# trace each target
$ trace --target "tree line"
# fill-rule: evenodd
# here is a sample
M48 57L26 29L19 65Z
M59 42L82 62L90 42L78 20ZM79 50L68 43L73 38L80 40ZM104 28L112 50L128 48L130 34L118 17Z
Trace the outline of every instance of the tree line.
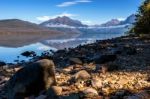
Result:
M130 31L130 33L133 33L138 35L143 34L150 34L150 0L145 0L139 8L137 13L136 16L136 23L135 21L134 26Z

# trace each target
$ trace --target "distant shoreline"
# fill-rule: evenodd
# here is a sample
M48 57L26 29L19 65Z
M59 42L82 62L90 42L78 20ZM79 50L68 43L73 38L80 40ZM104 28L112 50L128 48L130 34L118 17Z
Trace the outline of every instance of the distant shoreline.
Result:
M45 40L60 38L65 37L65 34L63 33L52 33L54 32L50 33L35 33L37 32L33 33L34 32L30 33L6 33L4 34L0 33L0 46L5 47L11 47L15 48L16 47L20 47L28 45L35 43L44 41ZM71 33L73 34L67 35L67 38L74 37L74 36L77 37L75 36L79 34Z

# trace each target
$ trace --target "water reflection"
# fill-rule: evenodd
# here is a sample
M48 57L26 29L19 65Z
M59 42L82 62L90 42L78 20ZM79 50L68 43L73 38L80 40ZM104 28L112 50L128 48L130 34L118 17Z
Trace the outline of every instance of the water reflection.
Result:
M30 59L23 56L19 55L23 52L28 51L35 51L37 55L39 55L44 51L49 50L53 50L62 49L70 47L75 47L79 45L80 44L85 44L95 42L97 40L109 39L111 38L118 37L124 35L124 32L120 32L122 33L94 33L83 34L81 35L77 38L63 39L47 40L44 41L40 43L32 44L27 46L15 48L4 47L0 47L0 60L4 60L3 61L11 63L15 61L14 60L18 59L18 55L20 61L23 60L28 61L26 60Z
M32 44L27 46L15 48L4 47L0 47L0 60L2 60L6 62L10 62L10 63L14 62L14 60L18 59L18 55L19 56L19 60L25 60L25 61L29 59L30 58L27 58L23 56L20 55L20 53L27 51L34 51L38 54L40 54L44 51L52 49L53 50L57 50L57 49L44 45L40 43L35 43L37 44Z

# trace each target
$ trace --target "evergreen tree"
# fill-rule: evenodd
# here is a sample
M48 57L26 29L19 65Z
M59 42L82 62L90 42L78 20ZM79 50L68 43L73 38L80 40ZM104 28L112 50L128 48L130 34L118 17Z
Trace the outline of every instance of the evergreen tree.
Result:
M135 25L133 29L131 29L131 33L132 32L136 34L150 34L150 0L145 0L141 6L139 7L138 14L136 16L136 21Z

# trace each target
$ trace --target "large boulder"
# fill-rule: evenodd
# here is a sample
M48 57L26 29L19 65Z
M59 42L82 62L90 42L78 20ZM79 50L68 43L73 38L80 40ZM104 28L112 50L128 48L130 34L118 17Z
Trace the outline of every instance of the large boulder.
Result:
M34 63L28 65L21 69L13 75L11 79L10 79L6 85L7 93L7 98L10 99L21 99L27 96L35 95L35 96L39 94L40 92L44 90L48 90L52 85L56 85L55 74L55 67L53 61L45 59L38 61Z

